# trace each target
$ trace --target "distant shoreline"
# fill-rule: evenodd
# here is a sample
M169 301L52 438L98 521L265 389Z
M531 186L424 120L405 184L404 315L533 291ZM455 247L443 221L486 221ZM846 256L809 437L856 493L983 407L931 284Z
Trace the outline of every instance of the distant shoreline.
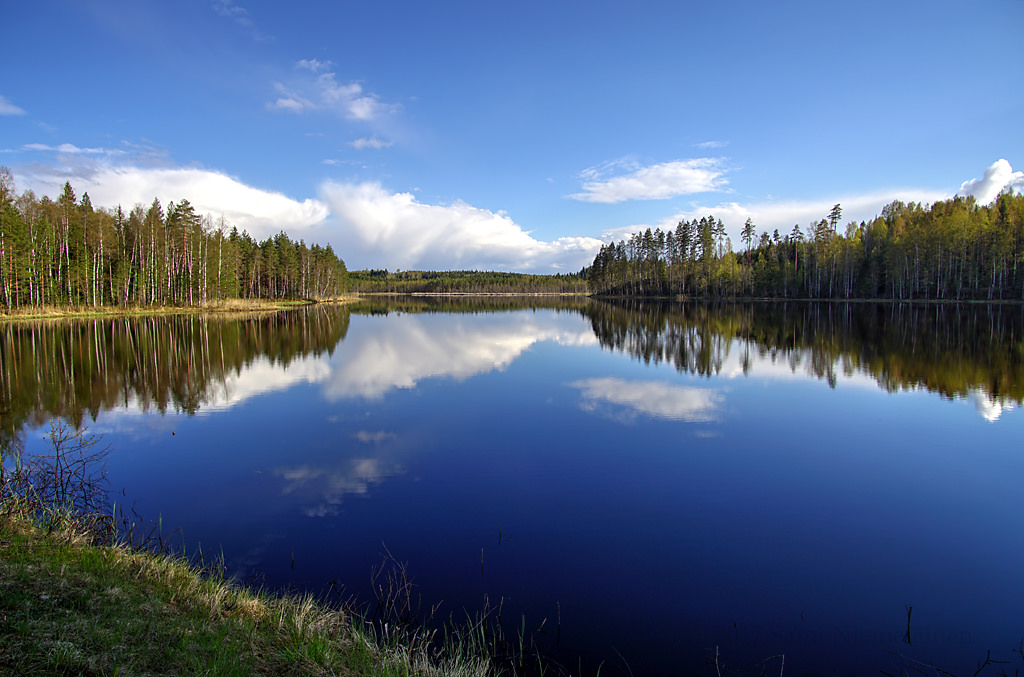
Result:
M312 305L331 305L355 303L364 298L399 297L461 298L478 297L509 298L590 298L607 301L730 303L818 303L948 305L1024 305L1024 299L995 299L991 300L969 299L922 299L854 298L846 299L820 298L728 297L606 295L581 292L399 292L376 291L351 294L320 300L299 299L295 300L233 299L211 302L196 306L133 306L61 307L53 306L22 308L11 312L0 310L0 325L30 321L98 319L118 317L136 317L193 314L241 314L285 311Z
M466 296L479 297L484 296L507 297L588 297L592 295L586 292L454 292L424 292L420 291L410 292L359 292L358 297L371 296L406 296L429 297L461 297Z

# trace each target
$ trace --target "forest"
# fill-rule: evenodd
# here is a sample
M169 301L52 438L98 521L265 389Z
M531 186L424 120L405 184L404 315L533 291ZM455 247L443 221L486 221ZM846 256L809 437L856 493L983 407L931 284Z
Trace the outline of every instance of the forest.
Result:
M495 293L518 294L587 294L587 280L582 271L578 273L544 275L504 272L464 271L410 271L366 270L349 272L349 280L352 291L359 293L377 292L382 293Z
M883 207L882 214L869 222L851 222L839 233L843 210L838 203L826 217L809 225L805 233L797 224L787 233L761 231L749 218L740 232L742 250L736 253L722 221L711 216L680 222L673 231L647 230L623 241L602 246L587 274L589 290L596 295L713 298L755 297L760 298L940 300L1024 300L1024 195L1004 191L991 205L979 206L973 198L958 197L930 205L895 201Z
M225 221L199 215L187 199L163 207L156 198L148 208L138 203L127 214L120 205L112 209L93 206L87 192L79 199L68 182L58 199L38 198L31 190L17 196L10 171L0 166L0 308L8 311L26 307L75 307L165 305L199 305L209 301L227 299L325 299L344 292L348 280L345 264L330 247L291 240L284 232L260 242Z

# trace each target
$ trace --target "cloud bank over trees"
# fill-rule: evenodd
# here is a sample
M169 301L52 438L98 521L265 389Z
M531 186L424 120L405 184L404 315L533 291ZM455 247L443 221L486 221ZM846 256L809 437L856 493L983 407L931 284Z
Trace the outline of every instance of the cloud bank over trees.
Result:
M36 143L21 148L47 159L16 169L17 188L56 198L68 180L78 194L89 193L93 205L105 207L148 205L156 198L164 205L186 199L215 225L223 221L262 240L284 230L293 238L331 244L353 269L372 268L438 270L473 269L540 273L575 272L590 264L603 243L628 237L649 227L670 230L680 221L712 216L723 221L735 247L740 246L739 230L748 218L762 231L777 229L786 234L795 224L803 227L824 217L837 202L843 206L844 223L871 220L892 200L927 204L950 197L952 191L905 188L858 194L838 194L815 200L732 201L707 204L692 202L683 209L666 209L666 216L652 223L630 224L548 239L539 238L504 211L481 208L461 200L436 204L420 201L412 192L391 190L376 181L321 181L314 197L300 199L252 185L219 171L197 167L167 166L166 158L149 156L153 152L129 146L122 148L82 147L67 143L52 145ZM641 166L622 159L583 171L583 192L566 197L576 201L608 204L630 200L654 200L696 192L726 191L725 167L719 159L705 158ZM1002 190L1024 190L1024 172L1014 170L1008 161L1000 158L985 170L982 177L963 181L957 194L974 196L980 204L990 203ZM367 148L386 145L367 141Z

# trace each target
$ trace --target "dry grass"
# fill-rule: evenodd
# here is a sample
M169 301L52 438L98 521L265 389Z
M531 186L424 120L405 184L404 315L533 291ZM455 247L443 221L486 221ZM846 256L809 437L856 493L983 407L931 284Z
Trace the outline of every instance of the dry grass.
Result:
M34 320L87 319L114 317L186 314L275 312L320 303L347 303L356 300L356 295L334 297L318 301L300 300L230 299L210 301L194 306L174 306L162 305L140 306L66 306L39 306L20 308L9 311L0 309L0 323Z

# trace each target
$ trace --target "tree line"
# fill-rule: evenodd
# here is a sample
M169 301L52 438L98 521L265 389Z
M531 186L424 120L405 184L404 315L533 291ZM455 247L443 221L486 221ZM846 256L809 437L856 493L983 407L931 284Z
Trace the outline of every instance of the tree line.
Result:
M553 293L583 294L587 292L587 280L582 271L577 273L547 275L486 271L399 271L391 272L385 269L350 271L349 279L352 290L356 292L413 293L499 293L522 294Z
M33 306L70 306L195 305L214 300L239 298L246 299L327 298L345 291L347 279L345 264L330 247L291 240L284 232L260 242L225 221L199 215L187 199L163 207L156 198L148 208L138 203L127 213L120 205L112 209L93 206L87 192L79 199L68 181L56 201L27 191L17 196L10 170L0 166L0 303L7 310Z
M959 197L926 205L895 201L883 207L882 214L869 222L850 222L842 233L838 231L843 209L837 203L827 217L810 224L805 232L797 225L787 234L760 232L749 218L740 232L742 250L736 253L722 221L711 216L680 222L674 230L649 229L626 240L602 246L587 273L589 289L594 294L628 296L750 297L828 299L967 300L1024 299L1024 195L1006 191L989 205L979 206L973 197Z

